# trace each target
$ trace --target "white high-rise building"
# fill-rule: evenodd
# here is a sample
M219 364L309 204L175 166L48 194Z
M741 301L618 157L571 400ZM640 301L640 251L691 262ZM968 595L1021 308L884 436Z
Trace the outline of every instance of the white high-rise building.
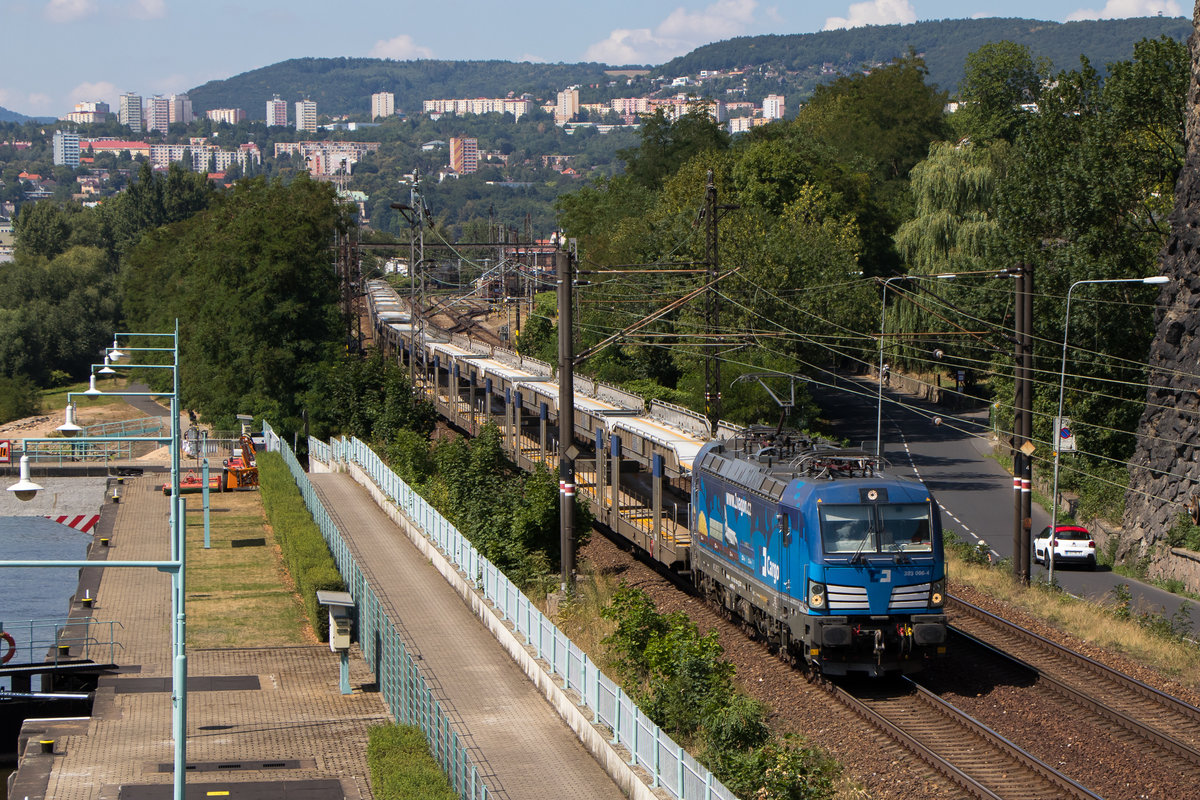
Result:
M190 99L187 94L174 94L169 99L169 123L174 124L178 123L185 124L190 124L194 119L194 115Z
M763 101L762 107L763 111L763 119L771 120L782 119L785 113L785 99L783 95L768 95Z
M288 126L287 103L276 94L266 104L266 124L268 127L275 126Z
M138 133L143 130L143 108L141 96L131 92L127 92L120 97L119 112L119 123Z
M315 132L317 129L317 106L315 102L307 99L295 102L296 131L310 131Z
M578 87L572 87L557 93L557 102L555 112L555 124L562 124L570 121L578 115L580 108L580 95Z
M80 135L76 132L56 130L53 137L53 161L56 166L61 165L77 168L80 163Z
M389 118L394 115L394 93L388 92L372 93L371 100L371 113L372 119L379 118Z
M145 109L145 131L159 131L166 133L168 129L170 118L170 100L160 95L155 95L146 102Z

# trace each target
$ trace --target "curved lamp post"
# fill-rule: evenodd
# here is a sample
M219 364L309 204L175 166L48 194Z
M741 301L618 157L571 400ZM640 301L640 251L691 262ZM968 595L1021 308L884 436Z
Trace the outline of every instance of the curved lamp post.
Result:
M171 491L169 525L171 553L168 561L131 561L109 560L102 562L105 568L131 567L156 569L172 575L172 728L174 743L174 800L184 800L186 781L186 728L187 684L185 598L185 562L186 548L183 500L180 495L179 348L179 329L177 320L174 333L118 333L102 365L91 365L103 374L112 360L125 357L126 353L118 350L118 337L170 337L170 347L126 347L125 351L154 351L172 354L170 364L126 365L122 368L155 368L172 370L173 386L169 395L172 421L170 436L77 436L84 430L75 423L75 408L72 396L77 394L92 397L110 394L125 396L167 396L165 392L101 392L96 388L94 371L87 392L69 393L65 423L57 429L74 443L145 442L169 445L171 462ZM7 488L20 500L30 501L42 487L30 480L27 447L29 443L62 443L61 439L24 439L19 482ZM0 567L29 568L80 568L98 566L95 561L14 560L0 562Z
M1061 425L1064 407L1065 366L1068 338L1071 297L1075 288L1082 285L1091 284L1134 283L1149 285L1165 284L1170 280L1164 275L1144 278L1081 280L1075 282L1069 287L1066 302L1060 368L1060 379L1057 408L1056 425ZM1059 444L1059 430L1054 430L1053 435L1053 446L1054 462L1053 469L1052 514L1047 559L1050 583L1053 583L1057 526L1059 505L1058 494L1060 455Z

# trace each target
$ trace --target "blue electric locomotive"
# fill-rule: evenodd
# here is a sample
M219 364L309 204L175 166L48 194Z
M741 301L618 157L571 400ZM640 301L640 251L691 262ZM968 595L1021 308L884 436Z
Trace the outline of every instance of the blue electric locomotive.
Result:
M914 672L931 656L945 652L946 627L944 614L945 568L939 511L929 491L920 482L881 475L874 455L813 442L799 435L751 429L734 439L707 442L695 458L692 479L692 573L699 591L756 627L762 635L828 674Z

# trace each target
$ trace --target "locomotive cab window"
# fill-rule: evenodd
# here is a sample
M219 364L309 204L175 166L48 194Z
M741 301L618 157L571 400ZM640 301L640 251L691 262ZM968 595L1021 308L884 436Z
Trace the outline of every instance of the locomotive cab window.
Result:
M852 554L864 552L875 552L875 547L872 514L872 507L865 505L854 505L836 506L822 506L821 513L821 529L825 552L833 554Z
M875 505L824 505L820 511L821 530L824 552L834 555L855 555L903 552L932 552L931 514L929 503L882 503Z
M929 505L924 503L880 505L878 508L882 524L882 548L883 552L906 551L928 552L932 550L930 512Z

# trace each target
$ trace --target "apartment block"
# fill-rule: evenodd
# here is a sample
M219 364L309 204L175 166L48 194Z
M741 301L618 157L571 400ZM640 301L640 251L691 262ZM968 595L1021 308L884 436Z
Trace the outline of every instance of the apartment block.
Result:
M580 109L579 87L571 87L558 93L555 111L555 124L561 124L572 121L578 114Z
M287 102L279 98L279 95L274 95L266 104L266 124L268 127L273 126L288 126Z
M235 108L222 108L220 109L211 109L206 112L206 118L217 123L225 123L233 125L245 120L247 116L245 109Z
M511 113L515 120L527 113L533 108L533 102L525 98L476 98L474 99L439 99L423 101L422 112L432 114L441 114L452 113L458 115L468 114Z
M170 119L170 100L158 94L148 99L145 105L145 130L167 132Z
M388 92L380 92L371 95L371 115L372 119L381 118L389 118L395 114L395 102L394 93Z
M128 127L132 130L138 132L143 131L143 98L135 93L129 92L120 96L118 117L120 124Z
M313 176L320 176L340 171L349 174L354 164L370 152L378 152L381 142L325 141L303 141L301 142L275 142L274 157L278 158L284 155L290 156L299 155L305 160L306 167Z
M450 167L460 175L474 174L478 169L478 142L476 138L458 137L451 137L450 142Z
M107 122L110 116L110 108L107 103L100 101L87 101L75 104L74 111L65 115L62 119L80 124L91 124Z
M76 169L80 163L80 135L76 132L56 130L53 137L53 162L56 166L63 165Z
M762 115L764 119L768 120L783 119L786 110L785 103L785 99L783 95L769 95L763 100L762 107Z
M190 99L187 94L175 94L170 96L169 101L169 123L174 124L190 124L194 119L194 115L192 105Z
M308 131L315 132L317 129L317 106L315 102L307 99L295 102L295 126L297 131Z

